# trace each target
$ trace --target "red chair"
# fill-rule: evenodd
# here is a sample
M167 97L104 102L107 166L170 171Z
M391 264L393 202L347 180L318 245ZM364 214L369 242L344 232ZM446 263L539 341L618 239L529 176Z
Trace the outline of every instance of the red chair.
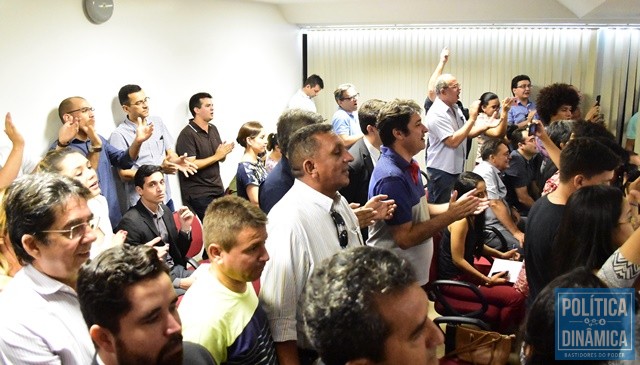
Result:
M489 327L494 327L499 321L499 308L488 303L485 297L476 286L470 283L462 281L446 280L438 280L438 270L441 235L441 232L433 237L434 247L432 260L430 268L430 280L426 287L427 293L429 298L434 304L434 308L436 312L443 316L448 316L472 318L478 319L487 323ZM464 295L461 296L451 292L453 288L455 292L465 291ZM467 297L474 297L474 300L470 301Z
M186 256L189 263L191 265L195 268L197 268L202 260L204 249L203 237L202 224L199 218L194 214L194 219L191 226L191 235L192 241ZM180 221L178 212L174 212L173 215L174 221L178 230L181 229Z

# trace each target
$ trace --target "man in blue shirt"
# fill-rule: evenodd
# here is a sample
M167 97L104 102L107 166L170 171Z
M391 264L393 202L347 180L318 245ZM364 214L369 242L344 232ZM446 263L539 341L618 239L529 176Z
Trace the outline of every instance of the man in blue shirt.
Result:
M129 169L137 158L142 144L152 135L153 126L140 123L136 124L135 138L126 151L113 147L106 139L95 132L95 122L94 109L84 98L75 96L64 99L57 108L60 119L63 124L59 131L58 140L52 144L51 149L68 147L76 149L89 158L89 153L99 153L98 166L93 166L96 170L98 176L100 188L108 203L111 224L115 227L119 222L122 216L118 199L115 180L111 170L111 166L121 169Z
M529 76L525 75L518 75L513 78L511 83L512 93L516 98L515 104L511 106L508 115L508 124L517 124L520 129L528 125L534 118L536 114L536 106L534 102L529 100L532 86Z

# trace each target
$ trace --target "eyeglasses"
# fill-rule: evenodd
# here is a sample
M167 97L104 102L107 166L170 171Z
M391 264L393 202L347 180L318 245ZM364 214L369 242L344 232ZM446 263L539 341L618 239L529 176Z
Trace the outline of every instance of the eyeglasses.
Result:
M348 97L343 97L339 99L341 100L348 100L353 101L359 97L359 93L356 93L355 95Z
M459 89L461 88L461 84L457 83L459 84L450 85L446 87L448 88L455 89Z
M150 97L146 97L142 100L140 100L134 103L130 103L130 105L141 106L144 104L145 105L147 105L150 99Z
M87 227L92 230L96 229L99 223L100 219L99 217L95 217L88 222L81 223L74 226L70 227L70 229L64 230L44 230L40 232L45 233L59 233L67 236L71 240L73 240L83 236L87 233Z
M524 89L531 89L532 85L531 84L527 84L525 85L519 85L515 88Z
M90 111L94 111L96 110L92 107L84 107L79 109L78 109L67 112L66 114L71 114L77 112L86 113Z
M332 209L330 212L332 218L336 227L337 232L340 246L344 249L348 244L348 236L347 227L345 222L342 216L336 211Z

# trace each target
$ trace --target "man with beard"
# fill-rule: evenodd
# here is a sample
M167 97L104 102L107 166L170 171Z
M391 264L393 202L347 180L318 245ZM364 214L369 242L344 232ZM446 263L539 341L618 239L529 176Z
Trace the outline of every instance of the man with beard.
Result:
M89 329L89 333L96 347L96 351L92 364L116 365L135 364L151 364L164 365L181 364L210 365L215 363L207 351L199 345L182 341L181 323L177 308L177 296L172 286L167 267L161 262L153 248L145 246L132 246L127 244L109 249L81 268L78 279L78 295L82 314Z

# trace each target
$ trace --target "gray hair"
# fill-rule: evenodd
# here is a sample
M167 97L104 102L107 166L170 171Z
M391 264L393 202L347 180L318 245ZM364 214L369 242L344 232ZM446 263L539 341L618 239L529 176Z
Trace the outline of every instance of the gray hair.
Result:
M384 342L389 334L389 326L378 312L376 301L380 296L402 290L416 283L416 277L409 263L389 250L365 246L361 246L341 251L325 262L314 272L306 286L303 317L306 333L313 346L319 353L324 363L328 365L343 364L350 360L364 357L377 362L384 358Z
M314 137L319 134L332 133L332 127L330 124L323 123L319 124L315 124L304 127L295 132L291 137L288 147L290 164L293 176L297 178L304 176L303 165L304 161L309 158L312 158L319 149L319 141Z
M449 87L449 83L453 77L453 75L449 74L443 74L438 77L436 81L435 90L437 95L440 95L443 90Z

